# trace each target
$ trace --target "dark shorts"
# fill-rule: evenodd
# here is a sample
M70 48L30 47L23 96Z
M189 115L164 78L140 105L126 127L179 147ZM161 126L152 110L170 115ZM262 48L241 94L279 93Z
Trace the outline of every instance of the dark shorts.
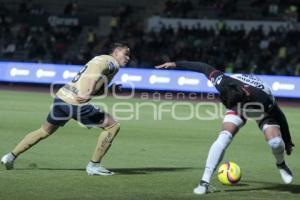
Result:
M273 117L269 115L265 115L262 119L258 121L258 125L261 130L263 130L264 125L276 125L280 127L280 126L276 119Z
M47 120L49 123L60 126L64 126L70 119L73 119L79 122L89 128L102 124L105 118L105 112L101 110L97 107L91 104L79 105L81 106L69 104L65 102L59 98L55 98L51 109L48 115Z

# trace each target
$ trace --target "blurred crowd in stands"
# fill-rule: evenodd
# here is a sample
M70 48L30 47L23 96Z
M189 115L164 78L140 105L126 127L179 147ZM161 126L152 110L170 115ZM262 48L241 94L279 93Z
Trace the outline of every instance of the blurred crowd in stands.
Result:
M163 7L161 15L166 17L189 18L202 18L208 17L212 18L233 19L241 19L246 20L255 19L255 20L259 19L263 20L270 19L280 19L284 18L290 20L298 20L299 15L300 11L298 7L300 3L299 0L251 0L247 1L231 0L166 0Z
M281 27L275 30L271 28L269 32L264 32L262 27L255 28L247 32L242 25L233 29L229 27L222 21L215 27L206 28L200 24L192 28L182 25L176 31L172 27L164 26L157 32L153 30L149 31L140 28L137 21L130 19L130 12L128 16L127 24L118 26L116 25L110 34L109 39L106 45L108 46L110 41L121 40L125 40L129 42L133 52L132 57L131 66L149 67L165 61L185 59L190 60L199 60L207 62L222 70L229 72L239 72L263 74L300 75L300 41L297 39L300 34L300 30ZM189 0L176 1L174 0L166 0L163 13L166 14L166 9L171 2L180 4L175 13L179 14L181 17L185 17L184 11L194 7ZM226 2L238 2L235 0L228 0L214 1L198 0L205 5L211 5L215 3ZM255 7L260 6L268 1L251 0L251 6ZM294 4L287 4L286 8L294 7ZM227 10L234 10L232 7Z
M14 13L6 8L5 4L0 3L0 56L5 59L13 59L18 57L23 58L25 57L27 61L39 62L64 63L64 55L68 48L76 39L80 32L81 27L68 27L52 26L45 22L42 26L31 25L29 22L15 23L12 19L12 14ZM46 14L47 14L41 4L34 3L30 0L24 0L20 3L19 8L16 12L23 16L37 18ZM72 12L68 9L65 9L65 12Z
M197 60L207 62L222 70L229 72L241 72L263 74L300 75L300 49L299 30L282 27L275 30L271 29L267 34L261 27L246 31L242 25L231 29L221 19L217 27L207 28L199 24L191 28L181 25L177 30L163 25L159 31L146 31L143 21L134 16L134 10L128 5L122 5L112 16L110 24L111 32L107 37L102 38L98 35L97 28L88 27L86 31L82 31L81 27L69 27L51 26L47 23L43 26L31 26L26 23L18 24L14 23L10 16L12 12L7 9L5 5L0 3L0 59L11 60L18 58L26 58L22 61L61 63L72 64L83 64L93 56L104 53L111 42L120 40L128 42L132 50L130 67L151 67L165 61L185 59L190 60ZM238 0L199 0L197 5L193 5L198 1L186 0L166 0L160 12L162 16L186 18L199 16L193 14L192 10L200 7L204 8L213 8L216 12L218 19L234 18L253 19L252 15L248 16L244 13L236 12ZM260 16L283 16L285 20L297 21L298 15L298 5L292 0L285 0L290 4L283 4L281 0L275 1L270 4L268 0L251 0L250 6L254 8L264 8ZM25 0L20 4L18 12L36 16L43 15L47 13L41 4L34 4L29 0ZM62 14L69 16L77 16L80 5L71 0L62 10ZM83 44L79 47L73 45L77 43ZM84 40L82 43L77 40ZM71 55L70 51L75 52Z
M222 70L230 72L251 72L259 74L273 74L296 75L300 75L300 43L298 39L300 31L292 30L282 27L275 30L271 30L268 34L263 31L262 27L246 32L243 26L238 27L231 29L221 22L218 29L202 27L200 24L190 29L184 26L180 26L178 30L174 31L171 27L162 27L159 32L152 31L148 32L142 32L138 31L132 32L123 32L119 39L129 39L133 52L133 65L140 66L150 66L165 61L185 59L190 60L200 60L211 64Z

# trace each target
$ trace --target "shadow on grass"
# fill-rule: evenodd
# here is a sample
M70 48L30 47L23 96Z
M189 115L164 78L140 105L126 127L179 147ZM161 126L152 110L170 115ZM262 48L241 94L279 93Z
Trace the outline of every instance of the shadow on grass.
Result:
M13 169L19 171L20 169L20 171L22 170L26 171L37 170L52 171L85 171L85 169L83 168L47 168L33 167L35 168L31 167L27 167L29 168L19 168Z
M168 172L172 172L183 171L191 169L193 169L194 168L180 167L147 167L143 168L120 168L110 169L113 171L117 173L126 175L129 174L146 174L153 173Z
M300 185L298 184L288 184L290 185L285 184L281 184L269 182L253 181L245 181L244 180L245 184L239 184L234 187L241 185L241 186L246 185L257 184L261 184L261 186L254 187L252 188L244 188L228 189L223 190L226 192L234 192L249 191L253 191L266 190L273 191L288 192L298 194L300 193ZM250 184L247 184L248 183Z
M183 171L191 169L193 169L194 168L182 167L146 167L142 168L111 168L109 169L119 175L138 174L146 174L157 173L172 172ZM36 170L63 171L85 171L85 169L83 168L42 168L35 166L28 166L28 168L18 168L14 170Z

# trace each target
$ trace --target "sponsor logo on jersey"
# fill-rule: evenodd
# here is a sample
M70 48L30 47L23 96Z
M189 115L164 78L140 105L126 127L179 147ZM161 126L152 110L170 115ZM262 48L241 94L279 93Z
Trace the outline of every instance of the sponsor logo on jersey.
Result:
M232 76L232 78L234 78L243 82L244 83L248 84L255 87L263 90L264 88L265 90L265 87L261 80L260 80L254 76L252 75L240 74L242 75Z
M108 67L109 73L113 73L114 72L116 68L113 62L109 62L108 65Z
M211 78L211 83L212 81L213 85L219 85L223 78L223 75L219 75L219 76L215 78Z

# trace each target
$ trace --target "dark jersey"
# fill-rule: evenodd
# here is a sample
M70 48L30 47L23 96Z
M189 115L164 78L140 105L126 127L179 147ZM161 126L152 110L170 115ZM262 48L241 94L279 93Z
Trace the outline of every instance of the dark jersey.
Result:
M274 98L271 93L267 92L263 88L259 88L244 82L241 80L222 74L221 74L216 77L212 76L211 79L216 88L220 94L220 98L222 102L227 108L231 109L239 104L245 109L244 105L248 104L247 108L255 108L259 102L263 106L264 110L266 113L274 104ZM251 104L251 102L254 103L256 104Z
M202 62L179 61L175 63L177 67L194 71L202 73L211 81L220 94L220 98L222 102L227 108L232 109L236 107L240 103L243 109L245 105L250 105L247 108L255 109L255 103L258 103L260 109L263 106L265 112L272 116L276 120L280 126L282 137L285 143L286 151L288 155L290 154L292 149L293 143L290 135L288 123L284 114L276 103L270 89L264 82L260 80L256 77L252 75L242 75L238 74L229 76L207 64Z
M236 74L229 76L205 63L200 62L196 62L180 61L181 62L176 62L176 66L195 71L205 74L219 92L222 103L229 109L233 108L239 104L249 104L250 102L261 103L266 111L274 105L274 97L272 96L270 88L262 81L258 78L253 75Z

